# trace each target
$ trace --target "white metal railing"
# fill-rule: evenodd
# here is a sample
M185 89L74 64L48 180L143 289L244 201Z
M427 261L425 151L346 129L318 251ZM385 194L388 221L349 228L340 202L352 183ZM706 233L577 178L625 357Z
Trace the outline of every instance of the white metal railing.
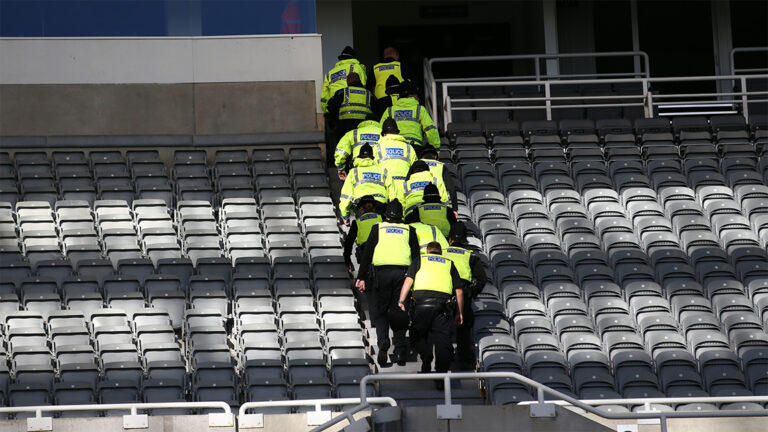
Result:
M678 405L683 404L706 403L712 404L749 403L765 403L768 397L764 396L729 396L725 397L692 397L666 398L637 398L615 399L594 399L580 400L581 402L591 406L617 405L632 406L643 406L643 411L652 411L652 404L673 404ZM559 406L572 406L568 401L562 400L556 401L547 401L547 403L552 403ZM537 403L537 401L521 401L517 405L531 405Z
M354 404L362 403L360 398L337 398L335 399L319 399L297 400L269 401L248 402L241 405L239 409L238 418L238 425L240 429L257 428L264 428L264 418L262 413L247 414L248 410L263 408L282 407L315 406L315 411L307 412L307 420L308 426L315 426L320 425L330 420L332 412L320 410L324 406L332 406ZM397 406L397 402L392 397L367 397L366 402L370 405L382 405Z
M123 429L142 429L148 427L148 416L144 414L138 414L138 410L159 409L193 409L208 408L221 409L224 413L212 413L208 414L209 427L233 427L236 423L230 407L226 402L218 401L208 402L182 402L148 403L97 404L69 405L30 406L10 407L0 407L0 414L5 414L29 412L34 412L36 416L27 419L28 430L41 431L52 431L52 417L42 417L43 412L101 411L124 410L129 410L130 414L123 416Z
M543 78L551 79L570 78L619 78L626 77L645 78L649 77L649 58L646 52L640 51L624 51L620 52L599 52L577 53L487 56L465 57L445 57L425 59L423 66L425 105L429 113L435 121L439 121L437 82L491 81L504 80L532 80L539 81ZM534 75L516 75L479 78L435 78L433 69L433 65L437 63L459 63L482 62L492 62L495 61L524 61L533 62ZM605 58L608 57L627 57L635 59L642 59L642 69L623 73L566 74L548 74L546 62L544 62L544 73L542 73L542 60L555 60L559 63L561 59L586 58Z
M730 67L731 73L736 74L764 73L768 72L768 66L761 68L736 68L736 55L742 53L751 53L760 52L764 53L768 56L768 47L744 47L740 48L733 48L730 53Z
M311 432L320 432L346 419L352 422L354 414L370 407L366 397L366 389L371 381L443 380L445 404L436 406L438 419L461 419L462 406L452 404L451 387L451 379L467 379L478 380L490 378L509 378L536 389L537 393L537 401L529 404L531 417L556 417L555 402L545 400L545 394L553 396L571 405L602 418L612 420L659 419L661 432L667 432L667 418L684 418L743 417L761 417L768 416L768 410L756 411L686 411L664 412L651 410L627 413L609 413L598 410L591 405L549 387L522 375L512 372L466 372L448 373L409 374L385 374L367 375L360 380L360 404L314 428ZM721 398L713 397L711 398L675 398L649 399L669 404L688 403L692 402L679 402L693 399L715 403L719 401L737 401L726 397ZM764 403L768 402L768 396L752 396L749 401ZM638 401L642 399L618 399L622 405L629 404L625 401Z
M708 76L692 77L636 78L589 80L546 81L443 82L441 86L443 97L442 104L444 121L442 125L443 131L452 120L454 111L513 110L546 110L546 119L552 119L552 110L573 108L626 107L643 106L645 117L652 117L659 108L673 109L678 108L696 109L711 108L701 112L690 111L685 114L731 114L740 113L748 118L749 114L749 104L758 103L768 103L768 91L748 91L748 84L753 81L768 80L768 74L750 75ZM447 90L452 87L467 87L510 86L544 87L544 96L492 98L452 98ZM639 92L634 94L585 96L551 96L553 88L565 85L596 83L637 84ZM722 82L729 82L735 91L727 92L658 94L653 91L653 83ZM489 106L460 106L471 103L497 103ZM560 101L575 101L578 103L558 104L552 103ZM531 103L531 105L508 105L508 103ZM587 103L595 100L601 103Z

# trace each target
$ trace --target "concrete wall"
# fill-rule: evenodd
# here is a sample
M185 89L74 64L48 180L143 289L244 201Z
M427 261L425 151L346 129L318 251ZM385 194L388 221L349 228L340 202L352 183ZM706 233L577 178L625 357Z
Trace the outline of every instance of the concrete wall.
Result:
M322 36L322 55L323 71L327 71L333 67L337 61L337 57L342 50L347 45L354 46L353 34L352 7L352 0L316 0L317 30Z
M319 35L279 35L267 36L160 38L0 38L0 136L103 135L176 135L249 134L318 131L319 95L322 89L321 41Z
M208 427L208 415L189 415L187 416L149 416L149 429L132 429L144 432L235 432L235 427L218 427L212 428ZM53 418L53 432L111 431L123 431L123 416L113 417L77 418ZM27 420L8 420L0 421L0 431L7 432L27 432Z

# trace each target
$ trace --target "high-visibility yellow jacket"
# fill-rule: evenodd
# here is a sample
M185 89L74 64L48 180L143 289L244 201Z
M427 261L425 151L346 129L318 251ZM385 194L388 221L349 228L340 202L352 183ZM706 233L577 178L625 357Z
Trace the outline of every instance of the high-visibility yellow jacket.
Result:
M400 98L396 101L384 113L381 120L382 124L386 118L393 118L397 123L400 134L405 138L415 147L423 146L423 138L425 134L429 144L436 148L440 148L440 140L439 133L433 121L425 107L421 106L415 98L409 97L404 98Z
M342 90L342 99L338 114L338 120L364 120L373 113L371 105L372 103L372 93L363 87L349 86Z
M423 197L424 189L430 182L437 186L442 204L450 205L450 198L442 179L434 176L430 171L426 171L412 174L410 178L403 182L403 188L398 187L394 190L401 195L397 195L404 208L404 215L407 215L423 202Z
M359 74L362 85L366 85L367 80L367 76L365 68L357 59L345 59L337 62L335 66L325 75L323 87L320 99L322 111L326 114L328 100L339 90L347 87L347 76L353 72Z
M379 63L373 66L373 72L375 82L374 94L377 99L387 96L386 91L386 82L389 77L393 75L401 82L403 81L401 62L392 60L391 62Z
M395 181L400 181L405 180L411 165L417 160L416 151L402 136L393 134L388 134L379 139L377 147L374 151L374 155L376 160L389 171Z
M387 203L394 190L391 179L386 170L378 164L373 159L359 158L354 161L355 167L349 172L342 188L340 195L339 209L342 217L345 219L349 219L352 208L360 198L366 195L372 195L378 202Z
M453 280L451 270L453 264L451 260L447 257L435 254L425 254L420 257L420 267L414 278L412 291L417 291L426 290L431 291L435 291L451 295L454 291Z
M447 249L450 246L445 237L441 232L441 231L434 226L419 222L414 222L409 225L416 230L421 254L426 254L427 245L431 242L438 242L443 250Z
M372 120L368 120L360 123L357 128L346 133L339 141L335 150L334 159L337 170L343 170L350 155L353 162L359 156L360 147L364 144L370 144L375 150L380 139L381 127L379 122ZM377 155L374 150L374 157Z
M372 261L373 266L394 265L408 267L411 263L411 251L409 243L410 233L410 227L406 224L398 223L382 222L375 226L378 230L378 241L373 252Z
M355 240L358 246L366 242L370 234L372 227L382 222L382 218L380 214L375 212L368 212L370 213L365 213L356 218L357 231Z
M456 267L460 277L468 283L471 283L473 279L472 270L470 263L470 258L472 253L470 250L456 246L451 246L443 250L443 255L451 259Z
M451 222L449 221L448 214L450 210L449 206L441 203L422 203L412 211L416 211L420 221L426 224L435 226L444 236L448 236L450 231Z

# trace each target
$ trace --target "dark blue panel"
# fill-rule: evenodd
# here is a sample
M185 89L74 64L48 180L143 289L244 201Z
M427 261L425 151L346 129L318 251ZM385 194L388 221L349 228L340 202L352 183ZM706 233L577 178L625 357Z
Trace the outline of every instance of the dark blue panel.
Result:
M160 0L70 0L52 1L45 1L44 14L44 34L51 37L74 36L160 36L166 35L165 25L166 21L164 2Z
M257 34L303 33L314 33L316 28L315 0L201 0L202 35L234 35Z
M5 37L39 37L43 36L42 16L43 6L43 0L0 0L0 36Z
M315 33L316 27L315 0L0 0L0 37L82 37L159 36L237 35L295 33Z
M284 8L285 1L275 0L252 1L246 0L203 0L201 5L202 35L230 35L253 34L272 34L279 33L281 22L280 16Z

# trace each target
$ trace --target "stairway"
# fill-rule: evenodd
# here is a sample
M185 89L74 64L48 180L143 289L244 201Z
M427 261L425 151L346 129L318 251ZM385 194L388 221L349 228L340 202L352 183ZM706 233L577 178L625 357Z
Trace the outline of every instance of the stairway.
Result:
M379 385L379 395L393 397L401 406L432 406L445 403L444 391L436 389L434 381L381 381ZM453 380L451 388L452 400L453 404L472 405L484 405L484 400L478 380ZM391 363L388 367L378 368L378 374L417 374L421 368L421 363L416 354L412 350L408 356L408 360L405 366L401 366ZM377 347L375 329L371 328L370 320L364 320L371 347ZM393 356L393 348L390 348L390 356ZM452 370L458 371L457 368L452 367Z

